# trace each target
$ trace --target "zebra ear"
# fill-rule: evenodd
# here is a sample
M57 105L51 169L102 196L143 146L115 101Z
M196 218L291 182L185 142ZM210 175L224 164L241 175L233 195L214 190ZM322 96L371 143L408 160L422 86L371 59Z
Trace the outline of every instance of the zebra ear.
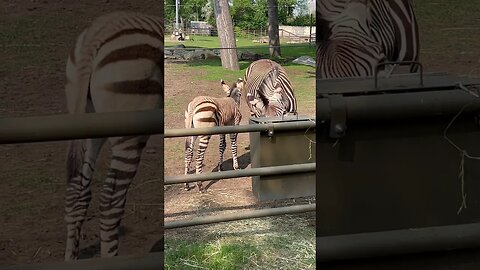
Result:
M244 83L243 79L239 78L235 84L237 88L242 89L244 85Z
M222 89L224 90L227 95L231 94L230 93L230 87L223 81L225 80L221 80Z
M222 78L221 80L221 85L225 85L226 84L224 80Z

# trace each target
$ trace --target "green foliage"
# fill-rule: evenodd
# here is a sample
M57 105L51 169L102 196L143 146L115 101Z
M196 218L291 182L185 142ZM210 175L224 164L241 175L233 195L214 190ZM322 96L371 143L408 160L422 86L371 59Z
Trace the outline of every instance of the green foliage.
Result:
M233 3L230 8L231 15L234 26L244 30L254 30L265 29L268 25L267 0L236 0L228 2ZM278 0L278 19L280 25L310 25L310 18L308 14L307 0ZM206 21L215 28L216 24L214 13L214 7L213 0L181 0L180 5L179 14L184 23L194 20ZM164 0L165 20L166 24L171 25L175 20L175 0Z
M207 20L210 10L213 15L213 5L206 5L212 1L206 0L181 0L180 4L179 15L184 22L194 21L198 20L203 21ZM164 4L165 20L166 23L171 23L175 22L175 0L164 0Z

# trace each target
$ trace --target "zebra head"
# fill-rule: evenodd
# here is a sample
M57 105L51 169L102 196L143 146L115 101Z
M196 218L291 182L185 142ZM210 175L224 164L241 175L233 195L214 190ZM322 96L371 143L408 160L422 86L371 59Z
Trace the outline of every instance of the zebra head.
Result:
M239 104L240 103L241 93L244 83L244 81L243 80L239 78L231 87L226 84L224 80L221 80L221 84L223 89L227 95L227 97L230 97L235 100L235 102Z

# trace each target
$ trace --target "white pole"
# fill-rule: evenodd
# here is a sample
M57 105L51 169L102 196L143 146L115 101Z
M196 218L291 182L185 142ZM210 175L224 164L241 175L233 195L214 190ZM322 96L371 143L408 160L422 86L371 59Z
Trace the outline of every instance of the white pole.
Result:
M180 0L176 0L176 16L175 31L176 33L179 29L179 6Z

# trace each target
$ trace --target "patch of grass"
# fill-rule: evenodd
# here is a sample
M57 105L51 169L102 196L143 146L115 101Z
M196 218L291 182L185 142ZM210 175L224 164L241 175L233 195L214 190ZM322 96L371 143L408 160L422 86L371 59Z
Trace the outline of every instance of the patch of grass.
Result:
M250 258L255 255L258 251L253 245L236 241L227 242L219 240L210 241L209 243L191 243L190 241L180 240L176 240L176 247L167 253L165 257L165 269L222 269L227 270L240 269L249 263Z
M305 225L315 220L315 213L308 213L300 215L293 215L271 218L261 218L231 222L191 228L168 231L165 240L165 263L166 269L289 269L315 269L315 227ZM220 264L226 259L231 260L230 265Z

